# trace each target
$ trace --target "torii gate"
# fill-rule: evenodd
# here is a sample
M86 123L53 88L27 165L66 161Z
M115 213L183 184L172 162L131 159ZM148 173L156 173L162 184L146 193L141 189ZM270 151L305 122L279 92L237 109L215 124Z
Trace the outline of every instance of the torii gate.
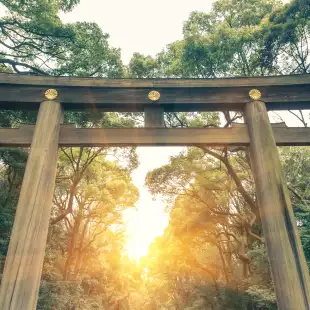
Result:
M34 310L36 306L45 251L56 172L58 146L81 146L168 145L172 146L207 145L215 146L226 145L250 145L250 150L259 206L279 309L292 310L310 309L310 289L309 276L287 187L283 174L276 145L310 145L310 128L300 128L274 127L269 122L267 110L299 109L310 109L310 75L221 79L161 79L141 80L30 76L0 73L0 109L39 109L36 125L23 127L18 129L0 128L0 146L12 147L23 146L31 146L18 204L0 291L0 310ZM90 129L61 125L63 110L121 111L145 112L145 128ZM223 111L221 110L244 111L247 125L229 128L177 129L163 129L163 112L176 111Z

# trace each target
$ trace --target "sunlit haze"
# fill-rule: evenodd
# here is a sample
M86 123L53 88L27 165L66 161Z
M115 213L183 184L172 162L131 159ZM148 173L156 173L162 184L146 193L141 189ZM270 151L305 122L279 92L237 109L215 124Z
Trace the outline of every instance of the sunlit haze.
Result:
M131 258L137 259L147 254L148 246L152 241L155 238L164 231L164 229L168 223L168 215L164 212L165 206L160 200L152 200L152 196L147 191L144 185L145 176L148 171L168 163L169 157L180 152L182 148L160 147L144 147L137 150L139 156L140 162L139 168L134 171L133 178L134 184L140 189L140 198L137 210L128 210L125 215L125 219L128 224L128 231L129 239L126 247L128 254Z
M129 310L278 309L304 309L310 297L308 290L310 263L310 102L307 98L310 84L310 1L290 0L126 0L0 0L0 279L0 309L24 310L31 309Z
M83 0L71 13L61 15L63 22L72 22L81 21L96 22L110 37L109 42L114 47L120 48L123 61L127 65L134 52L155 56L159 52L168 44L182 38L182 31L183 23L192 11L209 11L213 1L203 0L181 1L173 0L167 1L163 0L151 1L136 0L128 1L115 0L108 2L100 0ZM168 215L164 212L165 206L160 200L155 200L144 186L145 176L147 172L168 163L170 155L179 153L180 148L149 147L151 148L137 148L140 164L133 174L133 180L140 192L140 199L137 205L137 210L128 210L124 217L127 224L128 241L126 247L129 256L136 260L147 254L149 244L159 235L163 232L168 222Z
M124 64L128 64L134 52L154 56L162 50L166 45L182 38L183 23L188 19L190 13L194 11L210 11L213 0L197 0L185 1L171 0L167 1L163 0L151 1L136 0L126 1L116 0L107 2L102 0L81 0L80 4L71 12L66 14L61 13L60 17L65 22L75 22L80 21L95 22L102 28L103 32L110 35L109 41L111 46L121 49L121 53ZM169 216L165 211L165 206L161 200L153 198L144 186L145 177L147 172L168 163L169 157L180 152L181 148L161 147L137 148L140 165L132 174L134 184L138 187L140 194L140 199L137 204L137 208L128 210L124 214L124 219L127 225L128 240L126 246L127 253L130 258L138 260L142 256L147 254L149 244L158 236L162 234L168 223ZM296 125L296 119L286 111L281 113L289 126ZM0 5L0 15L4 15L4 7Z
M167 1L163 0L152 1L138 0L125 1L117 0L107 2L100 0L81 0L80 4L71 12L66 14L61 14L61 18L65 22L87 21L97 23L105 33L110 35L109 41L112 47L120 48L123 62L128 64L134 52L155 56L159 52L168 44L182 38L183 23L188 19L190 13L194 11L210 11L213 0L199 0L183 1L171 0ZM169 220L169 216L165 211L165 206L162 201L154 199L144 186L145 177L147 172L168 163L169 157L180 152L180 148L160 147L137 148L140 164L133 174L133 180L140 193L140 199L137 204L137 209L125 211L124 219L127 224L127 230L128 240L126 246L129 257L137 260L147 254L149 244L158 236L162 234ZM292 116L285 112L288 125Z

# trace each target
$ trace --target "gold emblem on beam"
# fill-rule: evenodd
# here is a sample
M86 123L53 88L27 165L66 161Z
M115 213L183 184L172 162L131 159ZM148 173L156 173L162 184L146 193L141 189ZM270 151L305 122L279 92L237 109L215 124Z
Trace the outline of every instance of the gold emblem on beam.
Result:
M57 98L58 94L57 90L55 89L48 89L45 93L45 97L50 100L53 100Z
M258 89L252 89L249 93L250 98L254 100L259 100L261 97L262 96L261 93Z
M158 101L160 98L160 93L157 91L151 91L150 93L149 91L148 98L152 101Z

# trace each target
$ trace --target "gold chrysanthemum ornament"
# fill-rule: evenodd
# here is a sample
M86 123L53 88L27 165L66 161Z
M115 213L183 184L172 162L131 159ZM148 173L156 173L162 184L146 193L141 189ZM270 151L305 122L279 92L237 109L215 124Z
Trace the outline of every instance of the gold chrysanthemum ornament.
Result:
M158 101L160 98L160 93L158 91L152 90L154 91L149 92L148 97L151 101Z
M252 89L249 93L250 98L254 100L259 100L261 97L262 96L261 93L258 89Z
M48 100L53 100L57 98L58 97L58 93L56 89L48 89L47 91L46 89L45 96Z

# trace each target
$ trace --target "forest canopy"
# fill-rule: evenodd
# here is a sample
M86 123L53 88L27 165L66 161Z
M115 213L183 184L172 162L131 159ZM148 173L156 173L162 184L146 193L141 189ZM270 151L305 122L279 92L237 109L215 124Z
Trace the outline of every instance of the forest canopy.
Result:
M60 148L55 189L38 305L38 310L77 310L100 309L145 310L256 309L277 309L276 301L252 174L248 147L234 147L214 148L202 146L187 148L171 158L167 164L146 173L145 188L156 197L160 197L169 214L169 222L163 234L150 244L147 256L138 261L129 258L125 248L127 237L123 213L136 206L140 192L133 182L131 173L140 165L135 147L120 148L102 147ZM128 65L123 64L120 51L109 44L109 36L97 24L81 21L69 24L63 23L58 13L71 11L79 4L80 0L0 0L6 14L0 18L0 71L28 75L77 76L116 78L208 78L302 74L310 74L310 0L293 0L286 4L278 0L215 0L209 12L192 12L184 23L182 39L169 44L155 56L134 53ZM308 266L310 266L310 147L283 147L279 150L290 193ZM24 148L0 148L0 260L2 272L29 149ZM244 122L241 112L220 112L165 113L165 126L170 128L209 127L229 127L236 122ZM88 113L66 112L64 122L81 127L140 127L144 115L137 113ZM21 124L34 124L36 112L0 110L0 127L17 127ZM308 114L304 111L287 111L298 126L308 126ZM284 114L270 114L271 120L284 121Z

